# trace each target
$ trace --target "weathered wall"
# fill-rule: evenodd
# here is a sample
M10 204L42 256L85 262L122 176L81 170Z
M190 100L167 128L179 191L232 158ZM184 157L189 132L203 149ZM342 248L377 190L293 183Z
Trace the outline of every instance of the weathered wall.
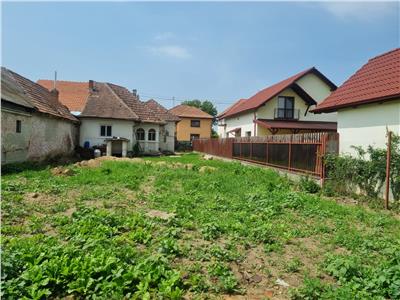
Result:
M25 114L2 109L2 163L6 163L21 162L27 160L41 160L50 158L59 155L68 155L72 153L77 143L78 127L71 122L57 118L53 118L41 113ZM21 133L16 133L16 120L21 120L22 124L22 128Z
M32 128L29 145L28 160L40 160L59 155L67 155L72 154L77 143L78 129L78 125L66 120L57 118L47 117L46 115L34 113L32 117Z
M168 123L164 126L160 128L160 139L159 143L161 149L170 151L174 151L175 143L175 133L176 127L175 122L166 122Z
M187 118L181 117L181 121L178 122L176 128L177 141L190 141L190 135L193 134L199 134L201 139L202 138L209 138L211 137L211 133L212 119L196 118ZM191 127L191 120L200 120L200 127Z
M338 117L338 131L340 135L340 140L339 147L341 153L355 154L355 150L350 146L361 146L365 148L369 145L381 148L386 148L386 143L387 139L386 134L386 128L388 128L396 134L400 134L400 99L393 101L387 102L380 104L370 104L359 106L356 108L350 108L339 110Z
M19 112L14 112L10 110L6 110L2 108L1 113L1 131L2 153L2 164L7 163L21 162L27 160L29 148L29 143L31 132L31 114ZM16 120L21 120L22 128L21 133L16 133Z

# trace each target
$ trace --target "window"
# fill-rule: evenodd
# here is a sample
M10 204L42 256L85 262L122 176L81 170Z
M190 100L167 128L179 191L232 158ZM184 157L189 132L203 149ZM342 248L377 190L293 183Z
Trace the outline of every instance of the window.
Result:
M101 125L100 128L100 136L105 137L111 137L112 135L112 126L110 125Z
M200 127L200 120L191 120L191 127Z
M22 128L22 124L21 120L16 120L16 133L21 133Z
M294 97L290 97L280 96L278 98L278 107L276 116L277 118L292 119L294 118Z
M251 131L246 131L245 134L246 137L251 137Z
M140 128L136 130L136 139L139 140L143 140L141 141L145 140L145 132L143 128Z
M156 139L156 131L154 129L150 129L148 133L148 140L151 141L155 141Z
M192 141L194 139L199 139L200 137L200 135L198 134L190 134L190 140Z

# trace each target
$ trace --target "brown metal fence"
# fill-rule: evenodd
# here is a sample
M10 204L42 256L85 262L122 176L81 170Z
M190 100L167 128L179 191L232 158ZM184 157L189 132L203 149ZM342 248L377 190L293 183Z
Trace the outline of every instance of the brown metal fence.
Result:
M337 153L338 149L339 137L338 133L324 132L319 132L315 133L308 133L288 135L274 135L262 137L248 137L236 138L214 139L198 139L193 141L193 150L217 156L237 159L294 171L306 173L324 178L324 170L322 158L327 153Z

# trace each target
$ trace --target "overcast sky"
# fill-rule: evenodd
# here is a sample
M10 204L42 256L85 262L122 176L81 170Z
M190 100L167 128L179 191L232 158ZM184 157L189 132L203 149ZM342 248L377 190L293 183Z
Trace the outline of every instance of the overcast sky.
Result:
M399 46L399 6L398 2L384 3L336 3L294 2L278 3L274 2L252 3L126 3L122 2L108 3L3 3L2 34L2 65L32 80L53 78L54 70L58 70L58 80L86 81L90 79L110 82L138 90L143 101L153 97L168 108L172 107L171 97L175 97L177 105L183 99L206 99L214 102L220 111L239 98L248 98L257 91L307 68L315 66L338 86L370 58Z

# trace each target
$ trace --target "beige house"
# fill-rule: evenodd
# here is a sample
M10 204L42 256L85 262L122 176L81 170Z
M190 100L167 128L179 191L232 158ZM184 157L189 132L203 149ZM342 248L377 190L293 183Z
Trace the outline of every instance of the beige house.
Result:
M179 105L169 110L169 112L177 116L181 120L177 123L176 130L176 135L177 141L182 142L188 142L194 139L199 138L211 138L211 132L213 117L207 113L198 108L192 106L184 105Z
M79 121L58 100L58 91L54 90L50 91L22 76L8 69L2 67L1 74L1 132L2 164L21 162L29 160L42 160L61 155L67 155L72 154L77 143Z
M362 146L364 149L370 145L380 148L386 148L387 136L387 129L400 136L400 48L393 50L378 56L371 59L346 81L341 86L314 109L313 113L323 113L322 116L336 112L338 116L339 147L341 153L355 154L355 150L352 146Z
M336 131L336 122L337 118L336 113L321 115L312 113L311 110L334 91L337 87L331 81L315 68L313 67L266 88L247 99L240 99L218 116L218 133L220 137L231 137L262 136L274 134L284 134L325 131Z

